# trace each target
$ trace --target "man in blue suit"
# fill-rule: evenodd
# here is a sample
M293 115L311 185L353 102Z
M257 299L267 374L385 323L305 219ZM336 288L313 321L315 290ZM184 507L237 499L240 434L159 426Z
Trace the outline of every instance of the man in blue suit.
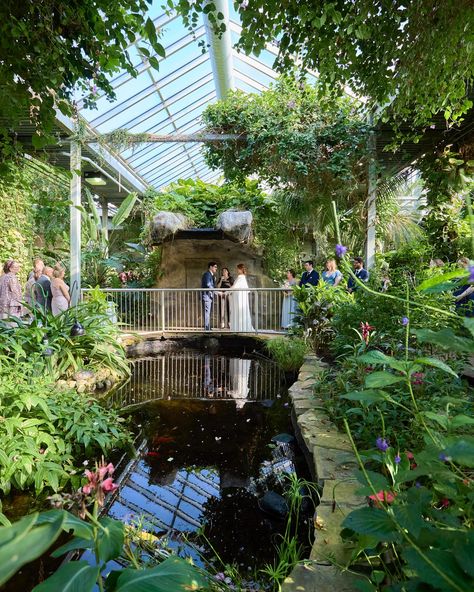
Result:
M207 332L211 330L210 323L210 319L214 295L213 289L215 288L215 277L217 270L217 262L211 261L208 265L208 270L203 274L201 282L201 288L208 289L201 292L204 316L204 328Z
M319 275L317 271L313 269L313 261L309 260L304 263L305 269L306 270L302 275L301 279L298 286L310 285L317 286L319 279Z

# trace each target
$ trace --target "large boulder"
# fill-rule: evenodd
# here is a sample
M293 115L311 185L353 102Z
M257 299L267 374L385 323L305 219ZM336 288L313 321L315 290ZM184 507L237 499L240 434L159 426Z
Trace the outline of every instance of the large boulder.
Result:
M250 211L227 210L221 213L218 217L216 227L224 232L230 239L243 243L250 241L252 234L252 225L253 217Z
M182 230L189 227L189 221L183 214L164 211L160 211L155 214L150 226L150 236L153 243L158 244L162 242L167 238L175 234L178 230Z

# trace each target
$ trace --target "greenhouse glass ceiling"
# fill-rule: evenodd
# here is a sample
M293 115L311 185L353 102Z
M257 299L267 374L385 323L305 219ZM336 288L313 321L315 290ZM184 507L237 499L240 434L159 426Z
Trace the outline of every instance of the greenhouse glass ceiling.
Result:
M104 97L99 97L96 109L87 109L79 102L80 113L100 135L119 129L125 129L132 133L152 133L161 135L192 134L202 131L201 114L209 104L219 99L219 75L212 63L213 53L212 48L203 53L198 41L209 42L209 33L203 20L193 36L185 27L180 17L163 14L160 5L152 5L149 14L161 36L160 40L166 50L166 58L161 58L159 71L152 69L133 44L129 49L130 58L139 73L135 79L125 71L118 73L111 81L117 97L116 101L111 103ZM147 185L160 189L181 178L200 179L207 182L217 182L222 173L213 171L205 164L201 143L171 143L140 144L131 149L126 149L120 154ZM258 93L267 88L278 77L271 67L278 52L276 46L268 46L258 57L248 56L233 49L225 61L233 88L250 93ZM233 47L237 41L240 30L239 17L230 0L222 0L228 3L228 16L227 39Z

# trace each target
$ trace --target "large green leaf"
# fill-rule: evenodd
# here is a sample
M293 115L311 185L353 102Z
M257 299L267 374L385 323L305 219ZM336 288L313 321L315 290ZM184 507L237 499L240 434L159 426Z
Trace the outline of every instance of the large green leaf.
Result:
M343 520L343 526L352 530L360 534L369 534L377 537L379 541L392 541L399 537L394 522L385 510L377 508L363 507L353 511Z
M378 350L372 350L360 356L357 360L369 364L382 364L387 365L392 368L401 371L406 371L406 363L389 356Z
M432 366L444 371L444 372L448 373L457 378L458 376L446 363L436 358L428 357L421 357L414 360L416 364L417 363L424 365Z
M62 531L64 516L60 514L53 521L43 524L38 524L38 514L36 513L25 517L19 521L10 526L0 527L0 585L4 584L13 575L24 565L42 555L54 542Z
M444 452L445 456L451 457L453 461L461 465L473 468L474 466L474 437L468 436L461 436L463 437L451 438L448 441L449 443Z
M367 389L362 391L355 391L342 395L341 394L341 398L353 401L357 401L362 402L368 405L379 402L383 401L392 400L384 391Z
M130 193L125 199L120 206L116 213L112 219L112 224L113 228L120 226L129 216L136 202L138 197L136 193Z
M465 574L456 561L452 553L445 550L435 549L422 549L423 556L414 548L412 547L407 549L402 553L409 566L418 576L422 581L431 585L437 590L441 590L444 592L472 592L474 583L473 579Z
M124 524L121 522L108 517L105 517L100 520L101 528L99 531L98 548L99 559L105 562L118 557L121 553L124 542Z
M392 385L398 383L405 381L405 376L398 376L389 372L383 371L375 372L370 374L366 377L365 384L367 388L372 388L374 389Z
M129 568L125 570L118 578L114 592L187 592L207 587L207 582L200 572L183 559L178 557L169 557L158 566L150 569L137 570Z
M85 561L79 561L75 562L70 562L63 565L49 578L34 588L32 592L92 592L96 584L99 573L99 567L91 565Z
M93 540L94 536L94 530L91 524L90 524L76 516L64 510L49 510L51 511L44 512L39 515L38 522L40 524L54 521L59 515L63 515L63 522L62 527L65 532L71 532L76 536L88 540Z
M73 539L56 549L51 555L53 557L59 557L74 550L83 549L92 549L94 545L94 541L83 539L78 537L74 537Z
M458 336L450 329L445 328L439 331L434 331L427 329L414 330L413 332L421 343L429 343L437 345L449 351L463 353L474 353L474 339Z
M451 280L459 278L469 277L466 271L458 269L439 275L430 278L421 283L418 287L418 291L425 291L429 293L431 292L444 291L450 286L451 290L453 285ZM439 291L438 288L442 288Z

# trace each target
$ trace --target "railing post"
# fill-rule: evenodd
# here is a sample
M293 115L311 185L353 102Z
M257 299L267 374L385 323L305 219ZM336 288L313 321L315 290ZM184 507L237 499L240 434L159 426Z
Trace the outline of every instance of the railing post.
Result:
M255 325L254 330L255 328L255 333L258 334L259 314L259 292L255 290Z
M161 304L161 329L164 334L165 330L165 297L164 290L162 290L160 294L161 294L160 300Z

